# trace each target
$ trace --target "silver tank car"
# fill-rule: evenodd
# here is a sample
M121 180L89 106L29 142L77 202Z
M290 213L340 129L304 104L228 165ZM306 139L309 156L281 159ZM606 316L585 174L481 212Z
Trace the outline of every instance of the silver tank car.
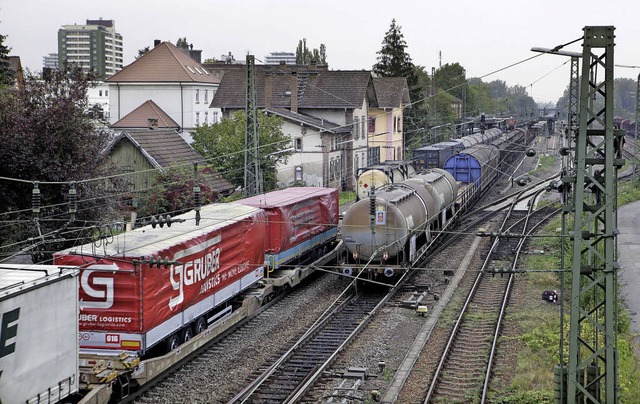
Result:
M375 261L379 260L385 252L388 257L395 257L404 246L411 235L423 231L427 222L427 213L425 204L414 188L403 184L391 184L375 192L375 198L362 199L350 207L344 215L341 226L342 238L348 251L363 260L368 260L376 252Z
M415 173L414 167L408 162L404 161L389 160L384 162L359 169L356 192L357 200L364 199L368 197L372 187L379 189L386 185L393 183L400 183Z
M428 221L430 224L437 218L438 213L442 213L456 201L458 190L458 185L454 177L448 172L443 169L429 169L413 176L409 179L404 181L404 184L411 186L421 195L427 207Z
M449 207L456 200L458 188L456 181L449 173L440 169L432 169L416 175L400 184L392 184L375 191L375 198L369 198L358 201L345 212L341 226L342 238L348 251L354 256L365 262L375 254L373 261L389 261L403 251L407 243L411 243L407 257L403 257L403 261L410 258L416 249L415 241L418 236L428 236L429 225L442 217L441 212Z

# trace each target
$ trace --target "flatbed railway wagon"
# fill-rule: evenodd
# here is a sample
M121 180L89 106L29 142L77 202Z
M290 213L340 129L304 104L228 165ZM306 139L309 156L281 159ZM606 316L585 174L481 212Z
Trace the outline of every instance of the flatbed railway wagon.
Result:
M77 269L48 265L18 265L0 264L0 402L4 404L31 403L53 403L63 400L78 391L79 370L78 349L78 304Z

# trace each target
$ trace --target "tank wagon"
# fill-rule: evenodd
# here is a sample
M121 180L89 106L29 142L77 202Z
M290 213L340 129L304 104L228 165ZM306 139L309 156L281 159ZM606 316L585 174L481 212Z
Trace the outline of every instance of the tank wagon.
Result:
M524 149L526 132L519 128L504 135L497 127L483 133L465 137L467 142L480 141L489 143L476 144L448 156L441 169L428 169L417 173L400 183L389 183L378 188L364 200L358 201L345 212L340 230L346 251L339 261L339 270L348 275L386 281L400 275L413 266L435 237L435 233L452 226L461 211L468 209L495 180L504 168L501 164L507 164ZM433 148L428 151L442 152L446 148L439 149ZM434 160L442 156L435 154Z
M484 132L469 135L458 139L462 142L464 149L478 144L488 144L497 138L503 133L501 129L497 128L493 128L485 130Z
M336 241L339 210L337 190L329 188L300 187L276 191L232 203L209 204L200 208L200 220L195 220L196 212L192 211L173 217L164 227L148 225L102 240L64 250L54 254L55 265L76 266L79 272L77 283L79 310L78 323L79 331L71 340L79 341L80 387L92 402L105 402L93 396L124 398L131 388L148 382L189 353L257 310L279 290L295 286L313 271L301 264L319 257Z
M2 326L0 330L0 402L7 404L22 403L52 403L64 400L78 391L78 335L77 330L78 306L77 269L48 265L16 265L0 264L0 313Z
M481 133L477 133L460 138L445 142L438 143L420 148L414 151L414 158L411 164L406 162L402 163L411 167L409 171L402 172L402 175L397 175L396 172L386 169L380 169L377 165L364 168L358 171L357 188L357 201L367 197L372 187L379 189L385 185L393 183L398 183L402 182L411 176L413 171L428 168L442 168L448 158L466 148L479 144L488 144L500 137L503 133L501 129L497 128L490 128ZM379 171L372 172L374 169Z
M347 275L354 275L384 281L402 274L418 259L431 240L433 231L438 230L449 224L455 213L458 186L454 178L443 169L430 169L398 184L391 184L377 191L366 199L358 201L347 210L341 224L342 237L346 250L339 259L341 271Z
M365 167L358 170L357 176L356 200L364 199L368 197L372 187L378 188L391 183L398 183L405 180L415 173L415 169L412 162L406 161L391 160L385 162Z

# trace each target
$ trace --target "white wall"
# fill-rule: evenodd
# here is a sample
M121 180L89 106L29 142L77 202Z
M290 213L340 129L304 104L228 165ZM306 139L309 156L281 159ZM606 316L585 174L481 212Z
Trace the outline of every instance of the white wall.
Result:
M101 81L95 83L95 87L87 89L87 93L88 101L89 105L100 105L104 113L105 118L110 118L110 110L109 89L109 85Z
M109 94L110 123L113 124L148 100L152 100L185 131L193 129L196 125L197 116L199 112L199 123L204 124L205 120L212 124L217 113L218 122L221 116L221 110L209 108L210 103L217 88L218 84L200 83L189 83L180 85L179 83L109 83ZM205 90L207 95L207 102L205 102ZM198 101L195 100L198 89Z
M326 186L323 182L323 163L324 153L321 144L321 136L318 130L313 128L307 127L303 128L298 124L291 122L285 121L281 131L292 139L291 147L296 148L295 138L302 138L302 150L294 151L286 163L277 165L277 181L282 186L287 186L294 182L296 174L296 167L302 167L302 180L309 186Z

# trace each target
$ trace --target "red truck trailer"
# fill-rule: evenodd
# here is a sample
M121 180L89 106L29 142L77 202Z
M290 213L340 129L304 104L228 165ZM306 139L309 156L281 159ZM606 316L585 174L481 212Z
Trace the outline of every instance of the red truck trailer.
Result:
M54 264L59 265L71 265L80 267L79 284L80 297L79 340L81 352L89 352L97 350L132 351L142 354L162 342L171 350L223 315L231 299L263 278L266 224L264 210L237 204L213 204L202 207L200 224L196 225L194 211L175 217L170 227L146 226L95 242L71 248L54 254Z

